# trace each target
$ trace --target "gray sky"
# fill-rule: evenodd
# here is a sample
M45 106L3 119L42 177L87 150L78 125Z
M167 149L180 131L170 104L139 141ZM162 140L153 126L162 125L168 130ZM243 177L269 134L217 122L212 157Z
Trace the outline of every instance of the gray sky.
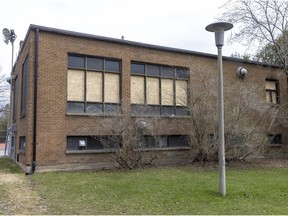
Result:
M18 52L20 40L24 40L29 25L33 24L56 28L115 38L119 38L123 35L127 40L178 48L215 54L217 53L214 40L214 34L206 31L205 26L216 21L216 16L220 14L224 10L219 8L228 0L11 0L7 1L1 1L0 26L2 32L2 28L14 29L17 36L15 43L15 56ZM10 74L11 70L11 44L7 45L3 42L0 42L0 71L6 74ZM238 44L232 44L230 45L226 43L223 48L223 55L229 56L235 52L244 53L244 48ZM225 36L226 39L230 33L228 31Z

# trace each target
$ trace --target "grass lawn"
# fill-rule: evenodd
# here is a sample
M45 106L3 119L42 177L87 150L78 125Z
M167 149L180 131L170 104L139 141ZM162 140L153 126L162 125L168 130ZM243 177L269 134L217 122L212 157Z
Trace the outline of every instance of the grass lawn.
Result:
M258 168L254 167L238 168L227 168L227 196L223 197L218 194L218 171L212 168L204 169L189 167L158 168L152 169L128 171L75 172L64 172L36 173L30 176L25 176L14 163L6 158L0 158L0 214L162 214L227 214L231 215L240 214L259 214L263 215L288 214L288 168Z
M184 167L186 168L172 168L152 169L133 171L78 172L70 173L63 173L63 172L35 174L29 177L30 181L35 185L35 189L45 201L49 214L166 214L287 214L288 210L288 168L267 169L269 168L231 169L227 169L227 196L223 197L218 194L218 174L217 170L212 170L208 171Z
M9 159L5 157L0 157L0 173L8 172L9 173L20 173L21 171L19 167L16 163L14 163L12 159Z

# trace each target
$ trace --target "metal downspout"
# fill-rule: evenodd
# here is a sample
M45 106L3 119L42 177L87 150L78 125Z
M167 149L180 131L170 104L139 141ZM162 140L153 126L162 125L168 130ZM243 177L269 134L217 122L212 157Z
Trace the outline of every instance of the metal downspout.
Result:
M33 137L32 162L31 170L28 172L26 172L26 175L30 175L34 173L36 169L36 154L37 136L37 99L38 89L37 91L38 83L38 54L39 36L39 29L36 29L35 34L35 55L34 74L34 100L33 109Z

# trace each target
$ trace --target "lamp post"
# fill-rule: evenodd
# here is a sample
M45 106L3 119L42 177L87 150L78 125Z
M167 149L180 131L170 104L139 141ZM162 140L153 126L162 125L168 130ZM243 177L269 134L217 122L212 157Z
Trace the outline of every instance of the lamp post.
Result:
M233 28L233 24L225 22L216 22L218 23L213 23L207 26L206 27L205 29L210 32L214 32L215 34L215 43L218 50L218 130L219 142L218 146L219 164L219 193L224 196L226 195L226 184L225 161L225 151L224 128L224 110L223 87L223 79L222 56L222 48L224 44L224 32Z
M11 75L13 71L14 55L14 41L16 40L17 36L15 33L16 32L12 29L10 30L6 28L5 27L2 31L4 38L4 42L8 45L9 41L11 43L12 47L12 58L11 63L12 61L11 68ZM8 137L8 140L6 140L5 147L4 155L6 155L8 141L10 143L9 146L9 150L11 147L11 136L12 138L11 131L12 119L11 115L12 115L10 112L9 124L9 128L11 128L7 130L8 136L5 137ZM12 78L6 80L10 83L10 92L12 92ZM15 148L16 148L14 144L14 155L15 153ZM10 100L12 96L13 97L11 93ZM9 152L8 150L8 154L10 154ZM10 158L10 155L9 156Z

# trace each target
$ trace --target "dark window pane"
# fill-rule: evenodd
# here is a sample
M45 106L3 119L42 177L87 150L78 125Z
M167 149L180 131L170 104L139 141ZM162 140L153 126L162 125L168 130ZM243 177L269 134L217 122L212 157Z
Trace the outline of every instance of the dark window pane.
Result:
M160 148L167 147L168 147L168 136L161 136L163 137L159 137L158 140L158 144Z
M281 134L277 134L275 135L269 134L268 137L270 144L282 144L282 135Z
M168 137L169 141L169 147L184 147L189 146L188 143L188 136L180 135L173 135Z
M22 66L22 83L21 100L21 115L25 115L26 113L27 96L27 82L28 66L28 58L26 58L25 61Z
M87 145L87 141L85 136L70 136L72 137L67 137L67 150L82 150L86 149Z
M185 116L189 115L188 109L185 107L176 107L176 115L185 115Z
M74 56L69 56L68 59L68 67L81 68L85 68L85 63L84 65L85 59L84 57Z
M179 78L188 79L189 75L189 71L185 68L176 68L176 77Z
M162 75L160 76L164 77L168 77L173 78L174 76L173 68L172 67L168 67L164 66L162 68Z
M155 106L139 105L134 104L132 105L131 106L131 111L132 115L151 115L155 116L156 115L160 115L160 106Z
M105 63L105 70L107 71L120 72L120 62L115 60L106 60Z
M102 113L103 111L103 105L98 103L99 104L95 103L87 103L86 110L87 113Z
M172 106L162 106L162 108L161 115L166 116L171 116L175 115L174 111L174 107Z
M131 68L132 74L145 74L145 66L144 64L140 64L132 63Z
M19 151L24 153L25 151L25 136L24 138L23 136L19 138Z
M17 76L14 81L14 94L13 98L14 96L13 101L13 121L15 121L17 117L18 100L17 98L18 96L18 76Z
M104 61L103 59L95 58L87 58L87 67L88 69L99 70L103 71L104 65Z
M144 136L144 139L142 140L140 140L141 145L139 145L143 148L154 148L158 147L158 143L156 138L152 136Z
M134 115L143 115L144 111L146 110L144 105L138 105L134 104L132 105L131 106L131 114Z
M152 116L160 115L160 106L145 106L147 107L146 112L145 114L148 115L154 115Z
M141 145L140 146L140 147L145 148L163 148L168 147L168 136L144 136L144 139L142 140L140 140Z
M120 114L120 108L118 104L105 104L105 113L110 114Z
M104 148L109 149L114 149L119 148L121 147L121 143L122 143L121 137L117 136L102 136L98 138L100 139L102 146L103 144Z
M67 105L67 111L70 113L83 113L84 111L84 103L78 103L72 102L68 102Z
M155 76L159 76L160 74L160 67L156 65L147 65L147 75Z
M90 150L96 150L103 149L103 145L101 144L101 140L97 137L87 137L88 142L87 149Z

